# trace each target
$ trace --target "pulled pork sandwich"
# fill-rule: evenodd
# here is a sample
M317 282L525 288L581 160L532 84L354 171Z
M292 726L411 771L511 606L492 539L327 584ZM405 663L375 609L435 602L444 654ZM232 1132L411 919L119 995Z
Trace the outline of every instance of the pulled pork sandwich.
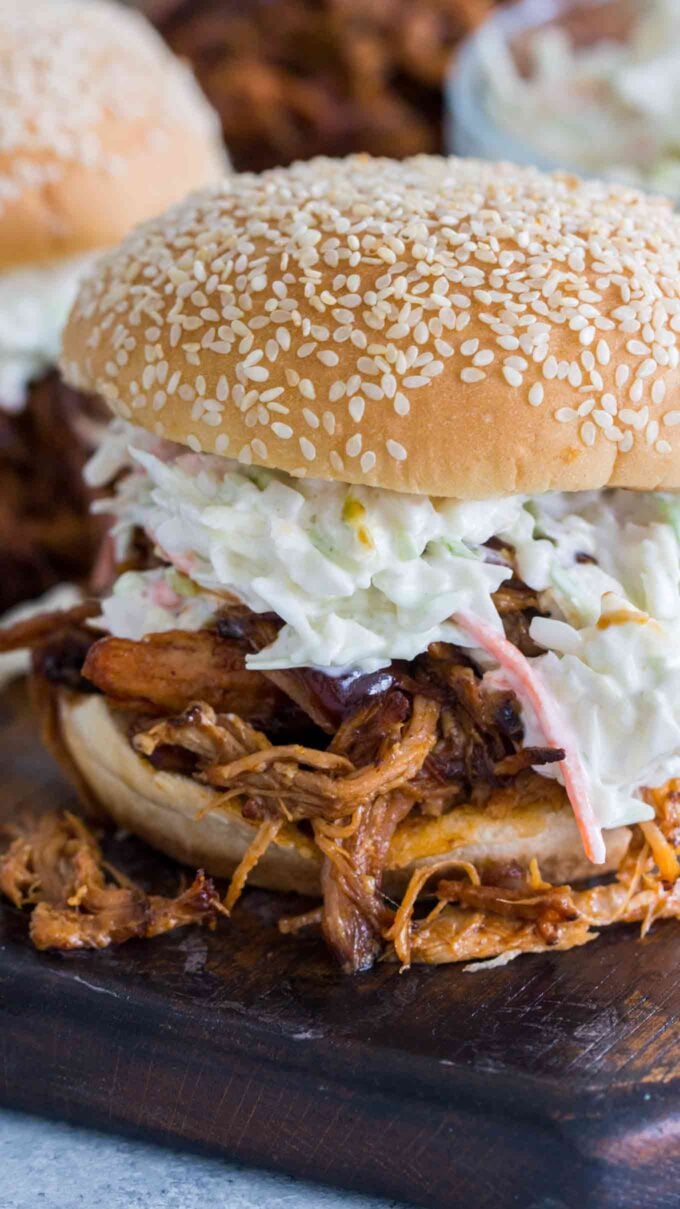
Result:
M138 0L138 5L154 21L173 50L191 63L201 84L220 116L225 139L238 169L262 169L317 154L342 155L358 150L399 158L442 148L445 83L457 45L489 14L492 0L247 0Z
M63 369L70 386L106 400L116 416L86 472L90 486L113 485L102 506L112 517L119 576L102 602L27 630L39 683L52 686L59 744L85 791L117 822L179 859L232 878L228 909L246 882L322 896L322 908L283 924L288 931L316 921L346 970L366 969L380 954L433 963L585 944L602 924L679 915L680 737L680 410L680 220L667 204L623 187L478 162L424 157L401 163L356 157L231 178L135 230L83 284L65 332Z
M115 245L132 224L153 214L192 188L219 178L225 165L215 116L191 76L141 16L100 0L0 0L0 105L3 111L0 144L0 612L64 579L83 576L91 564L97 534L88 513L89 492L81 480L81 467L103 413L100 402L64 386L55 370L61 330L82 275L98 250Z

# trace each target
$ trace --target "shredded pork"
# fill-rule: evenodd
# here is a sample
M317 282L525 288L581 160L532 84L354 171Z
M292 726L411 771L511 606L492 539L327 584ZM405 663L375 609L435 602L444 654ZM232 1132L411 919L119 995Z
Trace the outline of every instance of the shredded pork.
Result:
M99 949L122 943L132 938L151 938L178 927L199 923L213 925L222 909L219 897L211 881L200 870L189 888L172 899L146 893L105 861L93 834L81 819L68 812L47 814L25 820L0 858L0 890L18 907L31 906L30 936L37 949Z
M223 610L212 626L197 633L169 632L138 642L99 637L88 626L92 605L4 633L3 643L33 645L36 690L48 742L63 764L70 761L60 735L54 695L58 687L100 692L123 713L133 748L156 766L182 773L216 789L215 809L236 809L253 825L253 841L235 873L223 910L232 911L253 868L285 824L295 824L322 854L322 908L282 923L285 932L317 924L345 971L365 970L383 955L403 963L483 960L588 943L599 927L620 921L649 925L657 917L680 916L677 849L680 842L680 785L648 792L657 820L634 829L634 842L614 881L583 890L545 884L536 869L477 868L454 862L417 869L400 904L389 900L382 889L392 838L403 820L418 815L436 817L470 801L481 808L498 788L521 788L539 765L564 760L563 748L524 746L521 713L513 691L484 688L480 671L461 649L439 643L410 664L395 664L380 673L329 678L317 671L257 673L246 670L245 655L272 641L280 623L273 617L257 617L240 606ZM16 902L35 901L31 933L38 946L115 944L131 935L149 935L197 918L212 920L220 907L210 884L199 874L193 887L175 900L158 900L129 885L95 876L96 851L70 823L55 842L17 837L2 866L0 888ZM539 603L522 585L510 580L498 605L505 621L520 632ZM69 843L77 849L53 888L47 866L53 859L61 869Z
M101 536L102 522L89 514L91 494L84 484L81 471L92 444L93 426L103 421L106 413L104 405L67 387L55 371L31 385L25 407L17 414L0 409L0 614L22 600L36 598L56 583L83 580L89 574Z
M442 880L435 889L439 902L430 914L419 920L415 914L417 895L407 893L389 935L392 945L387 956L400 961L405 968L415 961L433 964L496 958L505 953L540 952L549 949L567 949L593 941L598 935L597 929L619 923L638 923L644 936L657 918L680 918L680 884L676 857L672 882L664 880L642 830L636 827L636 837L613 880L580 890L543 884L535 891L528 884L520 892L482 885L473 877L470 882Z

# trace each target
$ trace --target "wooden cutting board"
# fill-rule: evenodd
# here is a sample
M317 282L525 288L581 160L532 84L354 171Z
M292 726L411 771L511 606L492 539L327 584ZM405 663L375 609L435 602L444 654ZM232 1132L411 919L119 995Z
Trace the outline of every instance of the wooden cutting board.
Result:
M291 899L250 890L234 917L213 933L195 928L101 953L41 954L29 947L26 915L8 906L0 907L0 1102L90 1125L201 1148L305 1177L444 1209L677 1209L680 1204L680 927L660 923L643 943L632 929L612 929L593 945L566 954L526 956L502 969L468 975L459 967L417 969L403 975L386 963L369 974L348 980L332 965L319 939L280 937L275 919L301 905ZM37 742L24 691L16 688L0 699L1 814L73 804L73 796ZM111 841L110 854L128 873L160 892L173 892L178 870L134 840Z

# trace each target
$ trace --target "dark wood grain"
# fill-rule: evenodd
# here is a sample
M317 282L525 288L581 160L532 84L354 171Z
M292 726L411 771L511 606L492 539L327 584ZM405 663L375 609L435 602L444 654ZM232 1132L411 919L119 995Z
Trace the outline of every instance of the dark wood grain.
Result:
M39 954L29 947L25 915L5 905L0 911L0 1099L3 1103L90 1124L198 1146L310 1178L450 1209L678 1209L680 1202L680 991L677 987L680 932L675 924L659 925L643 943L631 929L613 929L594 944L572 953L526 957L504 968L471 975L456 967L414 970L401 976L392 964L351 980L335 970L318 939L279 936L276 919L300 903L251 890L231 921L212 933L195 929L97 954ZM73 796L37 742L23 691L15 690L0 699L1 814L73 803ZM133 876L163 892L175 888L177 869L134 840L110 840L111 855Z

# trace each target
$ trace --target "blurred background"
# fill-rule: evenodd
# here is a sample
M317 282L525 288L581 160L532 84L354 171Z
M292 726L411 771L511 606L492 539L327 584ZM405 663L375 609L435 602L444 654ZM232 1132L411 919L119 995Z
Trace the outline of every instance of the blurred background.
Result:
M221 115L226 141L237 169L259 169L318 154L342 155L355 150L402 158L419 152L451 151L605 175L680 197L680 0L461 0L139 0L139 5L154 22L175 51L189 59L203 87Z

